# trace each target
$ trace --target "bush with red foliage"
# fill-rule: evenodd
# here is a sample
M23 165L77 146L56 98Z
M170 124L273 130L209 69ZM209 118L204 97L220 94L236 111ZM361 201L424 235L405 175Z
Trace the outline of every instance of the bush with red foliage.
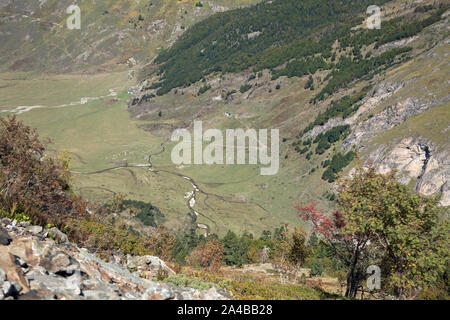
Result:
M316 208L316 203L312 202L311 204L304 207L298 206L294 206L298 213L298 217L302 218L304 221L312 224L313 231L321 235L335 255L345 266L347 273L347 290L344 296L354 298L356 295L360 281L364 278L367 265L369 258L369 253L367 249L370 242L370 237L366 233L346 230L347 221L340 211L334 211L331 217L328 217L323 214L323 211Z
M75 196L70 189L70 173L64 162L45 155L45 146L40 140L37 132L16 119L16 116L5 118L0 117L0 208L5 215L13 216L17 213L24 213L32 219L33 223L42 224L51 224L62 228L69 217L86 214L86 203L80 198Z

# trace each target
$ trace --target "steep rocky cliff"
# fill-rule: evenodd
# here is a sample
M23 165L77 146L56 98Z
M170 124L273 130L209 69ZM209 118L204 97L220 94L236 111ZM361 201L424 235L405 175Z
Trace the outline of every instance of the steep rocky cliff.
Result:
M386 174L395 169L400 182L413 186L416 191L426 195L441 195L441 205L450 206L449 183L450 178L449 145L450 138L448 112L450 106L449 81L442 78L449 69L449 56L450 40L448 36L448 15L446 20L433 26L423 34L403 42L397 45L413 44L432 34L441 33L442 37L433 47L406 64L387 73L384 80L376 84L361 101L358 110L351 116L347 118L336 117L329 120L323 125L314 127L306 136L314 137L336 126L349 125L352 132L342 141L341 148L346 151L355 148L360 152L365 165L374 165L378 172ZM439 122L432 123L437 113L441 118Z
M450 179L450 159L448 150L438 150L433 142L423 137L410 137L402 140L397 144L392 147L382 146L369 154L366 164L372 163L376 168L378 172L385 174L390 172L396 170L399 181L405 184L413 184L414 189L418 192L425 195L441 194L441 204L444 206L450 206L450 190L448 182Z

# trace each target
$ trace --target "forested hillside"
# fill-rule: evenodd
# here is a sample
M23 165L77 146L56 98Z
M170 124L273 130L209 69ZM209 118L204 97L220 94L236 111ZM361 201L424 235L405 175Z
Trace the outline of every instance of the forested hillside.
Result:
M173 88L192 84L211 72L235 72L251 68L256 72L266 68L271 69L274 78L284 75L291 77L312 74L321 69L333 70L329 85L320 92L317 97L322 99L353 79L364 75L386 63L406 50L389 51L378 57L370 58L370 53L363 56L360 50L362 46L374 43L376 47L388 42L411 36L418 33L425 27L437 21L444 9L425 19L410 16L411 21L403 19L392 19L383 26L383 30L353 29L363 22L361 15L370 4L380 5L386 1L333 1L313 1L278 0L263 2L252 7L233 10L217 14L191 27L171 48L160 53L154 62L163 64L159 70L161 81L153 85L159 95L166 93ZM345 59L336 59L337 54L332 51L333 45L337 40L342 48L352 48ZM290 62L282 68L276 68Z

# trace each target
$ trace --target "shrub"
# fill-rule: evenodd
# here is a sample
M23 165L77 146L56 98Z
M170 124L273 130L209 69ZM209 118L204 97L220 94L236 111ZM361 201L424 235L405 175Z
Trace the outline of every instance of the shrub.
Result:
M354 151L350 151L346 154L338 153L333 156L332 159L327 168L324 172L322 176L322 179L327 181L331 183L332 182L334 182L336 178L336 174L338 173L349 164L354 159L355 155Z
M123 200L122 203L124 208L134 209L139 210L135 217L141 221L144 225L149 226L157 227L158 218L159 220L163 220L164 216L157 207L153 206L152 204L140 201L132 200Z
M209 85L205 85L203 86L199 89L199 90L197 94L198 96L204 93L210 89L212 87Z
M206 270L213 272L217 272L223 263L223 256L224 248L222 243L216 239L212 237L209 241L202 243L193 250L191 254L187 259L190 265L196 267L200 267Z
M239 91L242 93L244 93L249 90L252 86L253 85L247 84L241 86Z
M50 223L59 227L63 226L69 217L82 216L86 214L86 203L80 198L75 196L71 190L69 160L66 154L56 159L45 155L45 148L39 139L37 132L19 121L14 117L0 118L0 208L12 216L18 213L24 213L36 224L44 225Z

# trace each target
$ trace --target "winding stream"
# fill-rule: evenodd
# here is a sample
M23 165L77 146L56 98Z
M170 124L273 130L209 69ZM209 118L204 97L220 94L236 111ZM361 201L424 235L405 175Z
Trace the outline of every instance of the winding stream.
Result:
M239 204L252 204L262 209L269 217L270 212L258 203L245 201L233 200L228 199L223 196L205 191L200 188L193 178L180 173L163 169L158 169L154 167L151 161L152 158L166 152L166 143L171 140L167 138L161 145L161 149L158 153L149 154L147 164L125 165L113 167L91 172L81 172L71 171L75 174L85 174L87 175L104 173L104 172L127 168L141 168L146 167L153 173L157 174L161 172L180 177L190 182L193 188L191 192L186 193L184 197L187 200L186 205L194 218L198 229L205 230L205 234L209 235L211 231L210 225L206 223L197 223L196 221L199 215L200 216L210 221L217 227L216 221L194 209L195 204L197 200L196 195L199 193L205 195L206 197L204 201L207 206L206 201L210 196L225 202Z
M200 216L210 221L217 227L217 223L211 218L194 209L195 204L197 200L196 196L198 192L206 196L204 202L206 206L212 209L206 202L210 196L225 202L239 204L251 204L256 206L263 210L270 217L270 212L258 203L246 201L232 200L228 199L223 196L205 191L200 188L193 178L180 173L163 169L158 169L154 167L151 161L153 157L160 155L166 151L166 144L171 140L168 138L163 142L161 144L161 150L155 153L149 154L147 159L148 159L146 164L124 165L117 166L100 170L89 172L80 172L72 171L73 174L85 174L87 175L104 173L104 172L128 168L141 168L146 167L153 173L157 174L161 172L180 177L189 181L193 187L193 191L185 194L186 203L187 207L195 220L198 229L205 230L205 236L209 235L211 231L210 225L206 223L198 223L196 219ZM195 118L194 117L185 128L189 128L194 122Z

